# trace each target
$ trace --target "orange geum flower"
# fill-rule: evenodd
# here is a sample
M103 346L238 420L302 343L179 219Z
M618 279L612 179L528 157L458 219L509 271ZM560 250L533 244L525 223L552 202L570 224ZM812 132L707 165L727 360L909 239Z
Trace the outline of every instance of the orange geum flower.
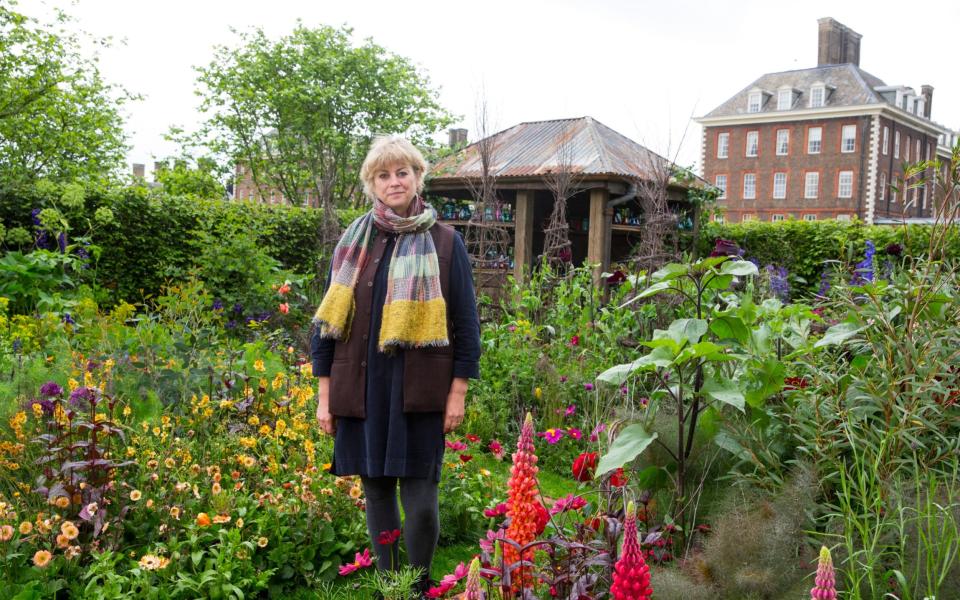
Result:
M53 503L57 508L63 509L67 508L70 504L70 499L66 496L57 496Z
M0 542L6 542L12 539L14 532L14 528L10 525L4 525L0 527Z
M164 460L164 464L166 468L171 469L175 468L176 464L176 462L173 458L169 457Z
M196 524L201 527L206 527L211 524L211 520L208 514L204 512L202 512L197 515L196 520Z
M79 530L73 522L69 521L64 521L61 525L60 529L62 534L69 540L73 540L77 538L79 534Z
M135 489L130 492L129 496L130 500L135 502L140 500L142 496L142 492L139 489Z
M214 495L220 494L222 490L222 488L220 484L216 482L212 484L211 491Z
M21 535L26 535L30 534L33 530L33 524L28 521L23 521L19 526L19 531Z
M222 514L217 514L212 518L213 523L218 524L225 524L230 522L232 518L228 515Z
M80 555L81 551L80 546L76 545L71 545L65 550L64 554L65 558L70 559L75 558Z
M175 520L179 520L180 518L181 511L179 507L175 506L174 506L172 507L171 507L169 512L171 517L175 519Z
M38 550L33 557L33 564L39 568L43 568L47 566L52 558L52 554L46 550Z
M268 538L262 536L258 538L257 542L257 546L261 548L267 547L268 543Z
M56 546L61 549L65 549L69 545L69 541L66 536L62 534L58 534L56 537Z

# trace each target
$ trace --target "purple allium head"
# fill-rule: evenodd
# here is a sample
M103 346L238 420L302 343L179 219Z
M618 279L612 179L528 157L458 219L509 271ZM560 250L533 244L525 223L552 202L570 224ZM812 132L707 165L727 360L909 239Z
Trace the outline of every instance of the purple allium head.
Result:
M743 251L735 241L720 238L716 240L714 248L710 255L711 257L722 256L734 256L739 257L743 255Z
M889 243L885 248L885 253L892 256L901 257L903 253L903 248L900 244L896 243Z
M221 301L218 297L217 299L215 299L212 305L212 310L217 311L222 311L224 307L222 300Z
M594 387L594 386L592 383L588 382L586 383L584 383L584 389L587 391L593 391Z
M566 375L561 375L559 378L560 383L565 383L567 380L568 379Z
M62 395L63 391L62 387L53 381L48 381L41 386L40 392L43 397L54 397Z
M225 328L229 329L233 329L237 327L237 322L234 320L230 320L225 324Z
M62 319L65 324L69 324L71 325L75 324L75 321L70 314L71 313L65 312L63 315Z
M238 303L234 303L236 304L233 307L233 312L239 314L243 312L243 308L242 304Z

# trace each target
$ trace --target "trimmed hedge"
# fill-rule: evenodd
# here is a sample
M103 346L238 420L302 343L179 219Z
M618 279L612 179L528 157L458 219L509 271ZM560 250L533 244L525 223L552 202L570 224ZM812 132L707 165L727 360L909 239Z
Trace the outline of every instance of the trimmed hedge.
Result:
M906 256L926 256L928 250L932 228L924 225L895 226L869 226L857 221L846 223L833 220L811 221L787 221L779 223L752 222L732 224L709 223L704 228L697 248L701 256L709 254L718 238L735 241L744 251L745 258L753 258L762 266L772 264L787 268L793 276L803 278L807 290L817 290L821 274L827 261L838 261L850 265L863 259L867 240L873 241L879 254L891 243L901 244ZM960 258L960 230L954 225L949 234L945 250L948 258Z
M260 205L255 203L197 199L175 196L141 186L120 188L87 189L83 207L69 209L56 202L56 197L62 190L38 190L34 188L24 191L0 193L0 222L8 230L22 226L32 233L31 210L56 204L70 222L73 236L85 234L97 208L105 207L113 211L114 223L92 227L91 242L102 249L96 271L96 284L110 290L114 300L137 301L157 293L172 274L182 273L193 267L211 241L244 232L255 236L256 246L278 262L283 269L302 274L315 274L323 256L319 233L322 220L322 212L311 208ZM357 211L344 211L339 215L342 224L355 217Z

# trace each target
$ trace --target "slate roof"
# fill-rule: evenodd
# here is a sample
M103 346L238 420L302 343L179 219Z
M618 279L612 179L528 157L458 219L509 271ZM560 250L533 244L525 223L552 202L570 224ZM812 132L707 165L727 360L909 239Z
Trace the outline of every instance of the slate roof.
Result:
M749 93L757 88L771 93L761 109L761 113L776 111L777 90L785 85L797 90L799 94L794 104L794 110L804 109L808 108L810 88L816 83L825 83L828 87L828 94L825 107L848 106L883 103L884 99L873 88L886 85L882 80L864 71L854 64L825 65L813 68L765 74L709 113L705 118L745 115L758 113L747 113L747 102Z
M559 154L562 145L561 138L567 138L570 147L572 170L585 176L613 175L628 178L644 178L648 160L668 162L668 160L588 116L579 118L520 123L491 136L495 149L491 174L499 178L528 178L542 176L556 170L561 162ZM440 183L445 181L479 177L482 171L476 142L433 166L433 182Z

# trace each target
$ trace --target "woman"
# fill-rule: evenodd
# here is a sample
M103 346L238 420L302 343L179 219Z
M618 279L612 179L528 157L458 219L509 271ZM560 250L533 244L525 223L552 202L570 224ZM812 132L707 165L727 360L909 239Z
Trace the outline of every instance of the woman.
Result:
M420 592L428 588L431 563L439 534L438 493L445 435L462 424L468 379L479 377L479 325L469 260L463 242L451 227L437 223L436 211L420 198L427 166L420 152L405 138L393 135L376 140L360 169L364 190L374 207L348 227L335 248L328 289L315 316L316 329L312 339L313 371L319 377L317 419L324 432L336 435L331 472L337 475L360 475L365 492L367 524L379 568L388 569L398 564L398 544L379 545L380 533L401 529L397 497L398 482L405 518L403 536L410 565L423 569Z

